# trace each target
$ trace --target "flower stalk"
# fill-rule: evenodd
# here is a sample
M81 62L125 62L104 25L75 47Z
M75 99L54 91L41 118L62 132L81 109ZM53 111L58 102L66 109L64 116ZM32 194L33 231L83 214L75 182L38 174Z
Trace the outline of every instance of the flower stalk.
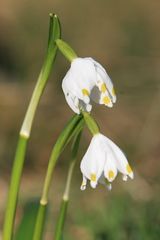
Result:
M81 115L75 115L69 122L59 136L55 144L51 153L44 183L42 194L40 201L39 209L36 221L35 229L34 233L33 240L41 240L42 238L43 231L44 227L45 209L47 208L48 202L49 189L50 189L54 168L58 158L66 146L74 135L82 129L84 123L83 119Z
M88 112L82 111L83 116L86 124L88 128L93 136L99 133L100 131L99 127L95 120L94 119Z
M66 58L67 59L71 62L76 58L78 57L74 50L73 50L69 44L64 41L60 39L57 39L56 42L58 48L61 52Z
M60 24L57 16L50 13L50 25L49 32L48 45L46 57L43 65L36 85L32 95L22 126L19 134L19 138L18 142L14 161L12 170L11 179L9 190L4 222L3 231L3 240L10 240L12 239L14 223L18 195L20 183L24 162L28 140L30 136L31 129L36 110L42 94L44 90L55 59L57 50L57 47L55 43L55 39L60 38Z
M81 135L81 130L75 137L72 147L71 154L71 161L69 167L66 183L65 189L64 192L62 199L60 210L59 214L58 219L55 230L55 235L54 239L57 240L61 240L62 238L63 231L64 225L66 219L66 215L68 206L69 198L71 183L73 172L75 165L77 157L79 146Z

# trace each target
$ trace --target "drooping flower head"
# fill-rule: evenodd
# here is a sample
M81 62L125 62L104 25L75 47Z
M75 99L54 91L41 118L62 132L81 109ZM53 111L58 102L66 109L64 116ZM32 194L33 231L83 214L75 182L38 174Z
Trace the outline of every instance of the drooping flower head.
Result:
M62 87L66 100L68 104L75 113L79 114L81 110L85 111L90 112L92 108L91 100L97 103L106 105L111 108L116 101L116 97L114 89L112 82L104 68L97 62L91 58L75 58L71 63L71 67L64 78L62 82Z
M123 175L123 180L126 181L128 177L129 176L132 180L134 176L134 175L132 170L124 154L119 147L108 138L103 135L99 133L95 135L94 135L88 148L88 149L83 158L80 166L83 177L82 185L81 186L81 190L85 190L86 189L87 179L90 180L90 184L92 188L96 188L98 182L103 183L105 183L104 179L106 179L110 184L116 177L118 172L121 172Z

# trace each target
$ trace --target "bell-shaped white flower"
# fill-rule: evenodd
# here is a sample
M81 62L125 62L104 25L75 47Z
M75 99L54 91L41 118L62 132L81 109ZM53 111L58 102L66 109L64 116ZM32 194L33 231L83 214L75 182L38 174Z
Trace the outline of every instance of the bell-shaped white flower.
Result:
M81 109L82 110L89 112L91 111L92 107L90 100L92 100L100 104L103 104L111 108L116 101L116 97L112 82L105 70L100 64L91 58L75 58L72 62L69 70L64 78L62 82L62 87L66 100L68 104L75 113L79 114Z
M132 179L133 179L134 175L132 170L124 154L120 148L108 138L103 135L99 133L95 135L92 139L87 151L84 156L81 162L80 168L83 176L83 182L82 180L81 190L85 190L86 188L87 183L87 179L90 180L90 184L93 189L97 186L98 182L102 183L106 183L105 179L110 183L116 178L118 171L122 173L123 175L123 180L126 181L128 176ZM111 189L111 183L107 186Z

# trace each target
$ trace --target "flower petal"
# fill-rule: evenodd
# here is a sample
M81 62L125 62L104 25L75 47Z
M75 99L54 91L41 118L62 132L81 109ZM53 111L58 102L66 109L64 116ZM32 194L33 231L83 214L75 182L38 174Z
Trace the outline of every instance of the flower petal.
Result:
M103 82L100 84L105 84L106 86L106 88L112 99L112 102L115 103L116 101L116 96L112 81L111 80L106 71L102 66L102 65L98 63L98 62L91 58L91 61L94 63L97 74L97 85L99 84L98 81L99 81ZM103 92L104 89L104 85L101 86Z
M85 103L89 103L88 97L89 97L91 91L95 84L96 78L96 74L95 70L94 65L92 62L85 58L77 58L72 62L70 70L71 76L72 76L70 81L71 81L73 85L76 90L76 93L79 99L83 100L84 98L88 101Z
M93 137L89 146L81 162L80 166L82 174L91 181L91 185L94 189L95 188L100 177L103 171L105 162L105 154L101 147L101 146L98 135L100 134L98 134Z
M90 96L93 101L100 104L104 104L106 106L111 107L109 108L113 107L113 104L109 95L108 92L102 93L97 86L96 86L92 89L91 94Z
M75 113L80 114L80 112L79 107L74 104L76 103L77 105L78 100L75 96L75 98L70 94L72 93L69 93L65 95L65 98L67 102L70 107Z
M115 164L114 157L112 154L112 153L108 148L107 154L105 155L107 155L105 164L104 169L104 175L107 179L110 183L111 182L116 178L117 174L117 169Z
M102 93L100 97L100 104L104 104L106 106L111 107L109 108L113 107L113 104L109 95L107 91L106 93Z
M86 188L87 182L87 178L83 175L83 178L82 183L80 188L83 192Z
M129 175L132 180L134 176L134 175L132 170L129 164L128 163L127 159L121 149L108 138L106 136L106 145L107 143L110 149L110 152L111 150L114 157L115 162L118 170L125 175Z

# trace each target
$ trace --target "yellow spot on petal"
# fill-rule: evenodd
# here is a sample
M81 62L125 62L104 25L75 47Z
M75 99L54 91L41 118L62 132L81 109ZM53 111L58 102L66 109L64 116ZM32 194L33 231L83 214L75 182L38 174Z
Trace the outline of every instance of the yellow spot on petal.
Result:
M81 186L86 186L86 182L82 182Z
M105 104L109 104L110 102L110 98L108 96L104 96L106 97L103 97L102 102Z
M115 175L113 171L111 169L108 173L108 175L109 179L113 179Z
M102 93L105 93L107 89L106 86L106 84L104 82L101 86L101 89L100 89Z
M112 90L112 95L115 96L116 96L114 88Z
M129 164L127 164L126 169L129 174L133 171L132 170Z
M88 90L84 88L83 90L82 88L82 94L85 96L89 96L89 91Z
M91 181L95 182L96 180L96 174L91 174L90 179Z

